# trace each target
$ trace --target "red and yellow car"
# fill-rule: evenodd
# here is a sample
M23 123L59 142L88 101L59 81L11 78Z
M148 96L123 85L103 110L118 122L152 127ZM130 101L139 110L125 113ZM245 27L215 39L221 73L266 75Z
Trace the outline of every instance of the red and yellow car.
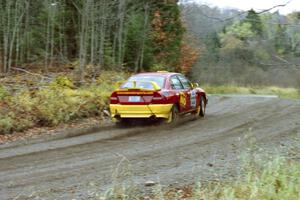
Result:
M132 76L118 89L113 92L110 97L110 109L111 117L119 121L135 118L162 118L168 123L173 123L177 121L178 116L190 113L197 117L204 117L206 107L208 100L207 96L204 90L198 87L198 84L193 84L183 75L179 73L161 72L155 72L151 73L140 73Z

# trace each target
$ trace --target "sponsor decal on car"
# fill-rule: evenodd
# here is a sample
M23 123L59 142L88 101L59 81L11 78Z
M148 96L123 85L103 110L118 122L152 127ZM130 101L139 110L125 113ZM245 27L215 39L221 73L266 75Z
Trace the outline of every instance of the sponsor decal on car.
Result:
M180 106L181 104L184 108L185 107L187 103L186 98L186 97L185 93L181 92L180 95L180 102L179 100Z
M196 92L197 91L193 90L191 92L191 99L190 97L191 106L192 108L196 108L196 103L197 101L196 96Z

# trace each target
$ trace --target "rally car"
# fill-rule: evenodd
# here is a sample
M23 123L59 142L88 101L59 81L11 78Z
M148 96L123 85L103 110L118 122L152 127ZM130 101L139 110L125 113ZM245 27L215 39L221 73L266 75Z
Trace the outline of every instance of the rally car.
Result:
M208 100L207 96L204 90L198 87L198 84L193 84L183 75L179 73L163 72L154 72L152 73L140 73L132 76L118 89L112 92L110 99L110 112L112 118L119 122L134 118L151 118L155 119L159 118L163 119L166 123L175 123L180 115L188 114L189 113L195 116L195 118L200 117L204 117L206 107Z

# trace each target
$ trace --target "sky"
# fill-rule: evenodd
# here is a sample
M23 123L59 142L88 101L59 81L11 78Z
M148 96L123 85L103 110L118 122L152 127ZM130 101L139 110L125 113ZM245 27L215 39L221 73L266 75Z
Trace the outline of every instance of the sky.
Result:
M203 4L214 6L217 6L221 8L236 8L242 10L248 10L252 8L257 11L262 11L260 10L268 9L274 6L282 4L286 4L289 0L190 0L196 2ZM274 12L278 10L282 14L286 14L290 13L294 11L300 11L300 0L290 0L290 3L284 7L279 7L272 10L269 12Z

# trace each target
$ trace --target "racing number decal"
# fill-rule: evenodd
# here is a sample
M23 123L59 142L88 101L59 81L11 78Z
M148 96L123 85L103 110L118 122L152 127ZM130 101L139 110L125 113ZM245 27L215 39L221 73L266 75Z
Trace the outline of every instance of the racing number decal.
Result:
M196 98L196 94L195 90L192 90L191 93L190 101L191 103L191 108L196 108L196 104L197 100Z
M187 103L186 98L186 97L185 93L181 92L180 95L180 101L179 99L180 105L183 105L181 106L186 107L186 101Z

